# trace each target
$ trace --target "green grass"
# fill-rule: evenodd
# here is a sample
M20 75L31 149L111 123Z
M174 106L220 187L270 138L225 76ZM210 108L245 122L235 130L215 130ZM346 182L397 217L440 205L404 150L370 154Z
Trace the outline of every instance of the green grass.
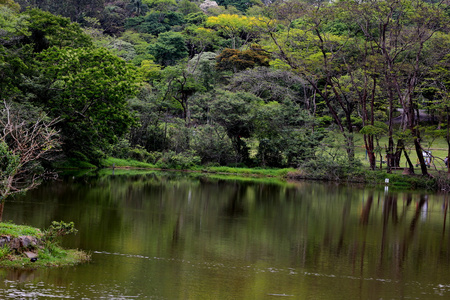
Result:
M281 169L271 168L251 168L235 167L219 166L215 167L199 166L189 167L188 170L195 171L213 173L239 174L244 175L266 176L273 177L286 177L289 172L295 170L292 168L285 168ZM101 161L101 167L106 168L112 168L113 165L116 169L114 174L127 173L129 172L121 170L121 168L152 169L159 169L159 167L153 164L138 161L131 159L122 159L109 157ZM55 166L65 169L80 168L83 166L90 166L91 168L95 168L95 166L88 163L82 163L73 159Z
M53 165L54 168L61 169L88 169L97 168L96 166L88 162L76 160L77 159L67 159L69 160L55 162Z
M35 247L31 246L26 249L11 249L7 244L0 249L0 267L17 268L58 267L78 264L90 260L90 255L80 250L69 249L69 250L61 248L57 243L53 242L43 241L41 245ZM44 235L40 229L23 225L17 225L10 223L0 223L0 236L9 236L13 238L21 236L32 236L41 239ZM29 258L23 253L25 251L30 251L37 254L38 258L36 262L31 262Z
M99 166L105 168L114 166L119 168L123 167L138 168L155 168L155 165L130 159L122 159L109 157L102 160ZM55 162L53 165L54 168L61 169L97 169L97 166L88 162L76 160L77 159L67 159L69 160Z
M214 174L209 173L207 174L201 173L197 176L205 176L209 179L218 180L227 180L243 182L247 182L267 184L288 185L289 185L288 181L284 180L284 178L272 177L253 176L236 174L224 174L212 173Z
M379 184L385 185L385 178L389 179L388 186L397 189L422 189L433 190L437 188L437 184L436 180L428 177L424 177L420 175L403 175L400 173L393 173L389 174L384 170L371 171L367 170L366 173L366 178L368 183Z
M106 168L108 169L102 169L95 173L97 175L103 175L101 176L108 175L140 175L154 173L159 171L157 170L141 168L117 168L113 170L110 168Z
M4 245L1 249L0 247L0 261L7 258L7 257L10 253L11 251L8 245Z
M156 166L155 165L130 159L122 159L109 157L103 160L102 159L101 166L104 167L112 167L113 165L116 167L122 167L143 168L156 168Z
M19 268L24 269L33 268L58 267L71 266L90 261L90 256L85 252L80 250L72 249L67 250L60 248L57 250L53 251L53 253L57 253L57 255L40 250L38 252L38 260L35 262L31 262L29 258L22 254L23 255L14 254L10 252L4 256L0 258L0 267L9 268Z
M296 169L290 168L277 169L273 168L247 168L231 167L222 166L218 167L207 167L202 169L206 171L213 173L239 174L250 175L254 175L274 177L286 177L289 171L293 171Z
M0 223L0 235L7 235L13 237L15 237L27 235L38 237L42 236L43 234L40 229L28 226L22 225L17 225L10 223Z

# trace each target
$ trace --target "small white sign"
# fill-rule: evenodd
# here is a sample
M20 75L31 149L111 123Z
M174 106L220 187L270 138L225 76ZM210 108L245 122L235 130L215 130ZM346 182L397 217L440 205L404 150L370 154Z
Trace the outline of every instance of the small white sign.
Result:
M386 184L389 183L389 178L385 178L385 182Z

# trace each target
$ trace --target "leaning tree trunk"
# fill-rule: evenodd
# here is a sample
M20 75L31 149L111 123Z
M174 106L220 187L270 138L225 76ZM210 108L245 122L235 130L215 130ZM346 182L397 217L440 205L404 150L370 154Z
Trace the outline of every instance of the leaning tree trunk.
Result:
M410 159L409 155L408 155L406 150L404 147L403 150L405 157L407 161L409 172L409 174L414 174L414 168L413 164Z
M398 164L400 159L401 153L403 151L409 170L409 174L414 174L414 168L409 156L406 150L405 145L403 139L399 139L397 144L397 148L400 153L398 156L399 157Z
M414 141L415 148L416 152L419 162L421 169L422 175L426 176L430 175L428 173L427 166L426 166L422 151L422 147L421 146L418 138L415 138Z

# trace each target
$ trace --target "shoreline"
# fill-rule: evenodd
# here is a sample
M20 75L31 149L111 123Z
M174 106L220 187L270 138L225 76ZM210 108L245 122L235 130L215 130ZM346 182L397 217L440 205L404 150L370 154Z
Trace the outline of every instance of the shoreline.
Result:
M423 189L439 191L443 190L447 191L450 190L450 175L444 170L433 169L431 173L433 177L425 177L420 174L403 174L404 167L389 173L384 170L378 169L374 171L365 168L365 167L353 170L351 169L338 175L313 173L299 169L289 168L282 168L278 169L272 168L223 167L221 166L194 166L190 168L162 168L150 164L144 163L140 166L135 166L136 162L127 165L125 159L120 165L95 167L89 168L59 168L63 171L90 170L122 170L129 170L181 172L204 174L211 174L261 178L277 178L283 180L304 180L346 183L352 183L372 185L386 186L386 179L390 179L388 186L404 189Z
M0 222L0 234L1 238L0 253L0 268L8 268L31 269L51 267L57 267L72 266L90 261L90 254L78 249L65 249L61 247L55 237L66 234L61 232L65 229L59 228L60 232L56 233L52 232L52 228L44 231L35 227L23 225L18 225L6 222ZM63 225L68 224L61 222L55 224ZM54 221L52 226L56 223ZM75 231L71 231L73 234Z

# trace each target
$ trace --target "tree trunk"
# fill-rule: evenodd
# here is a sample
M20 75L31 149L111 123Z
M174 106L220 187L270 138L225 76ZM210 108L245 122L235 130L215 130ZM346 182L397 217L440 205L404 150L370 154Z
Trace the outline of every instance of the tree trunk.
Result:
M407 152L405 148L403 148L404 154L407 161L408 166L409 170L409 174L414 174L414 167Z
M426 164L423 156L422 149L420 142L420 132L417 128L418 122L415 121L417 120L415 117L414 104L412 99L410 95L410 98L408 102L408 111L407 118L409 127L411 131L411 133L414 138L414 142L415 148L420 165L422 173L422 175L427 176L429 176Z
M238 136L239 137L230 137L232 141L233 147L235 149L237 156L237 158L236 163L241 162L248 163L249 161L249 157L248 148L245 142Z
M346 140L346 150L349 162L354 160L354 142L353 133L351 132L349 133L344 133L344 136Z
M387 173L391 173L391 168L393 165L393 161L392 156L394 147L393 134L393 119L394 101L394 97L392 89L391 89L389 85L389 110L388 139L388 148L386 149L387 163ZM390 79L388 74L385 74L387 80L389 80Z
M3 214L5 202L3 199L0 203L0 222L4 221L3 220Z
M390 135L388 139L388 148L386 149L387 167L387 173L392 173L392 168L394 165L394 156L393 151L394 147L394 143L392 135L392 133L390 133Z
M422 152L422 148L421 146L418 138L415 138L414 141L415 148L417 156L419 160L420 168L421 166L422 175L428 176L429 175L428 172Z
M448 147L447 154L447 159L448 157L447 164L447 173L450 173L450 138L450 115L448 107L447 110L447 132L446 139Z
M374 151L374 137L373 135L368 137L368 142L366 146L368 153L370 165L371 170L375 170L376 166L376 161ZM374 111L375 98L376 88L377 84L376 77L373 77L373 86L370 103L370 123L373 127L374 123ZM367 116L367 109L365 108L365 118L368 119ZM364 106L365 107L365 103Z
M403 139L399 139L397 145L396 158L397 160L397 156L398 156L398 163L397 167L400 167L400 161L401 153L402 151L403 152L409 168L409 172L410 174L414 174L414 168L409 156L407 153ZM397 154L397 152L400 152L398 155Z
M185 115L186 113L185 124L187 128L188 126L188 129L191 125L191 112L190 110L188 101L186 100L185 108L186 110Z
M399 139L397 142L397 145L396 150L393 156L393 163L392 167L399 168L400 166L401 155L404 148L405 148L403 139Z
M366 148L367 153L371 170L375 170L376 166L376 159L374 151L374 147L373 136L369 135L364 135L365 148Z

